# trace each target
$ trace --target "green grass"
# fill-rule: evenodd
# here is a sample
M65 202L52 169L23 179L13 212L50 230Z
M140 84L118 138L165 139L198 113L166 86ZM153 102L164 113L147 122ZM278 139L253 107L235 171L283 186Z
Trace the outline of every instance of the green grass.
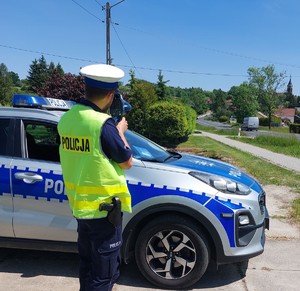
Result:
M293 215L299 222L300 220L300 199L296 199L293 203L292 207L293 209Z
M198 124L196 124L196 130L200 131L204 131L221 135L236 136L238 135L238 127L236 126L232 126L231 129L217 129L214 127L209 126L205 126Z
M292 137L284 137L272 136L260 135L262 136L258 136L255 138L249 138L243 137L239 138L239 141L246 143L264 148L270 150L274 152L283 154L295 157L300 158L300 142L297 138L292 135L290 136Z
M288 133L289 133L289 128L288 126L276 127L271 127L271 129L269 129L269 127L264 126L260 126L259 129L260 130L268 131L273 132Z
M280 167L267 162L259 158L248 153L246 153L228 146L206 137L198 136L190 136L188 140L177 147L177 150L182 151L187 151L196 154L202 155L207 157L216 158L226 162L228 162L237 166L252 176L263 185L277 185L288 186L300 194L300 174ZM300 199L296 199L293 204L293 217L298 219L300 222Z

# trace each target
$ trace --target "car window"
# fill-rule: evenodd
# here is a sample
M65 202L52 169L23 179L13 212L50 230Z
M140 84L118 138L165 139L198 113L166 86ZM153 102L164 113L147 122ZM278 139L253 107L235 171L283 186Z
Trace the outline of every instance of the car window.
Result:
M128 129L125 133L126 140L127 140L131 148L133 155L134 158L145 161L162 162L164 162L170 155L170 153L168 152L162 147L158 145L144 137L136 133L129 130Z
M46 123L34 121L24 121L24 126L26 133L26 137L28 153L28 159L37 159L51 161L59 162L59 137L56 124Z
M0 155L7 155L7 145L9 134L8 136L9 130L9 119L0 119Z

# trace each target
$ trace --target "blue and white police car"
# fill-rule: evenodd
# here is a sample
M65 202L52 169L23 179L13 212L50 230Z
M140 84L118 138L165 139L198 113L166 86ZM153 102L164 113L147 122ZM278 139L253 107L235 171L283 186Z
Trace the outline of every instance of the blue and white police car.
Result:
M233 165L207 158L180 153L168 152L163 148L138 134L127 130L126 137L133 151L133 167L126 172L127 183L132 196L133 213L124 215L122 255L126 264L134 257L142 274L151 282L159 287L177 289L187 288L197 282L205 272L209 263L222 264L243 261L262 253L264 249L265 237L264 233L269 224L268 215L265 202L265 193L261 186L252 178ZM14 95L14 108L0 107L0 247L42 249L61 251L76 251L76 221L71 215L64 186L59 158L59 136L57 130L57 123L65 111L72 106L72 102L36 96L22 95Z

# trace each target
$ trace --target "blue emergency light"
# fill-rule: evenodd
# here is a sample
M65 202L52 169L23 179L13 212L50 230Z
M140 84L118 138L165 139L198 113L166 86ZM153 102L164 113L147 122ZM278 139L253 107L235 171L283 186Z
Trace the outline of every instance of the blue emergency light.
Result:
M13 97L13 107L37 108L51 110L68 110L77 102L66 100L58 99L46 97L38 96L27 95L19 94L15 94Z

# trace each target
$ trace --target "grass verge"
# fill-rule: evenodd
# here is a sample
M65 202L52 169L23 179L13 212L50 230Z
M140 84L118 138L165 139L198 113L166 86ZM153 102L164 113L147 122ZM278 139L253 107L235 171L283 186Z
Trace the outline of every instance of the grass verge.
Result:
M293 203L292 207L293 211L293 216L296 220L297 218L297 221L300 221L300 199L296 199Z
M291 137L286 137L270 136L262 135L254 138L242 137L241 136L238 140L245 143L261 147L270 150L274 152L283 154L295 157L300 158L300 142L295 136L291 135Z
M259 130L262 130L272 132L287 133L289 133L289 128L288 126L276 127L271 127L271 129L268 128L270 127L264 126L259 126Z
M228 146L206 137L198 136L190 136L187 141L178 145L177 150L191 153L221 160L235 165L252 176L263 185L268 185L273 184L277 185L288 186L300 194L300 174L280 167L267 162L259 158L248 153L243 152ZM293 204L293 217L300 221L300 199L296 199Z
M211 126L207 126L201 125L197 123L196 126L196 130L200 131L204 131L221 135L233 136L237 136L238 134L238 126L231 126L231 128L225 129L216 129L215 127Z

